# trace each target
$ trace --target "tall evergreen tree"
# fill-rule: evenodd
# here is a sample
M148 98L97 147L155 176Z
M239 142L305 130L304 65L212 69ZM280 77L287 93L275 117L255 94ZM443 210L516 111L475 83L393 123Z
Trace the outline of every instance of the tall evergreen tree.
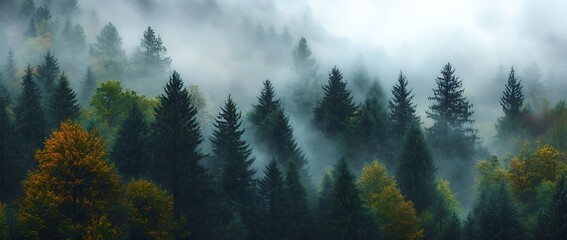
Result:
M411 89L408 89L408 81L405 75L400 71L397 83L393 86L392 93L392 99L390 100L388 105L390 113L390 117L392 124L392 129L395 135L398 139L405 135L405 133L412 125L421 121L419 116L416 116L415 111L416 105L412 101L414 96Z
M200 161L204 156L198 149L203 140L199 126L196 121L197 112L179 74L174 71L164 89L166 93L159 96L159 104L154 110L155 120L152 125L152 139L153 153L152 176L175 197L175 212L178 219L187 219L186 223L192 239L207 239L210 227L210 197L211 193L210 180L205 168L201 165Z
M239 212L248 225L252 224L251 218L253 214L253 207L256 183L255 179L253 179L256 170L251 167L256 158L251 157L251 150L248 144L242 138L245 130L241 128L241 113L237 112L237 108L236 104L229 95L214 124L215 128L211 140L214 155L213 159L220 163L218 170L220 174L220 185L225 199L229 206L229 213Z
M94 73L91 68L92 67L88 67L86 71L86 74L83 82L83 86L81 94L81 101L80 101L82 105L88 105L92 96L96 89L96 80L94 74Z
M75 120L79 115L79 107L76 93L71 89L70 84L67 77L63 71L59 78L59 80L51 98L50 99L51 128L57 128L63 120Z
M0 202L7 202L13 198L18 191L21 178L24 172L21 169L17 161L16 150L17 145L15 135L14 126L8 109L9 99L7 92L0 83Z
M265 176L258 180L259 193L261 200L260 208L262 220L263 230L262 229L264 239L281 239L288 234L285 228L287 226L285 222L286 218L286 197L282 173L275 159L271 159L264 172Z
M7 59L3 69L3 78L5 83L5 87L6 87L8 91L14 93L19 92L19 88L16 73L16 66L13 49L11 47L8 52ZM18 95L16 94L12 94L11 97L14 98Z
M318 74L318 66L315 59L312 56L312 52L307 43L306 39L302 37L293 51L293 58L295 74L298 81L292 88L292 98L293 106L296 106L298 113L307 114L315 107L317 100L321 95L319 91L320 84Z
M315 123L318 128L329 137L336 137L336 135L343 132L346 128L348 119L352 116L356 109L352 96L350 95L350 91L346 89L346 82L342 81L343 77L342 74L338 68L334 67L329 74L329 79L327 85L323 86L325 94L323 98L314 110L315 119Z
M313 236L312 229L312 220L307 197L307 193L301 181L297 167L291 162L290 162L285 173L285 177L284 184L287 197L286 206L288 216L287 218L288 222L287 224L289 228L287 236L291 239L309 239Z
M19 99L19 101L15 109L16 128L18 132L19 139L23 142L20 144L22 147L22 165L27 169L34 166L32 159L34 150L42 146L43 140L47 133L47 128L45 118L44 111L40 103L41 95L33 79L33 72L31 66L28 65L25 71L22 84L23 89Z
M329 209L325 210L325 214L323 226L324 239L368 239L373 237L371 234L372 230L366 225L371 221L366 214L359 196L360 194L356 186L354 174L351 172L345 159L340 159L336 165L333 172L333 179L330 192L328 193L327 205Z
M538 224L540 229L537 236L535 236L539 239L543 239L558 240L565 238L567 234L567 175L563 174L559 180L556 184L552 197L550 206L544 210L538 220L540 223Z
M83 52L86 48L86 37L84 32L84 28L79 24L72 25L71 20L68 18L63 29L62 34L63 39L67 45L66 49L76 53L79 52Z
M523 90L522 81L518 79L515 75L514 68L512 67L508 76L508 79L504 90L500 99L500 104L504 113L505 114L503 118L499 119L498 129L500 134L505 134L510 133L516 130L521 112L521 107L523 106L524 98Z
M143 114L138 105L139 104L134 103L131 108L127 117L123 122L117 134L117 137L110 155L110 160L114 162L118 170L126 179L131 178L138 178L145 177L149 169L149 153L145 150L149 148L149 127Z
M406 199L413 202L417 212L420 213L432 206L435 200L435 168L432 157L429 151L420 128L414 124L409 129L405 137L401 154L398 160L399 164L396 171L396 176L400 190Z
M154 30L149 26L144 33L138 50L139 52L137 57L139 72L142 76L147 76L149 73L153 76L160 76L166 73L171 63L171 58L166 56L167 48L164 46L160 36L156 36Z
M110 22L103 27L99 35L97 35L96 42L90 46L90 55L95 58L94 66L96 66L97 77L104 80L113 79L121 79L124 72L126 56L122 46L122 40L115 26Z
M60 68L57 60L53 54L49 50L44 57L44 63L37 66L37 80L41 87L44 98L49 101L48 97L52 95L57 79L60 74Z
M258 105L253 105L253 109L249 116L250 120L255 127L258 127L263 124L265 119L267 118L269 114L281 108L280 100L275 98L275 92L270 80L265 80L263 83L263 88L258 99Z

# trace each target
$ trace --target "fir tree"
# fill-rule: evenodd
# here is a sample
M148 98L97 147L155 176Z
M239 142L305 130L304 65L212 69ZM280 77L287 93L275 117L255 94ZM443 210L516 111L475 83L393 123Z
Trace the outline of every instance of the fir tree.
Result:
M318 90L320 86L319 78L317 73L318 69L316 61L312 56L312 52L307 43L306 39L302 37L293 51L294 68L297 80L296 84L292 88L292 98L293 106L296 106L295 112L303 114L308 114L317 105L317 100L321 95Z
M80 108L77 102L77 97L75 92L70 88L70 84L67 77L64 72L62 72L56 87L50 100L51 127L54 128L58 127L62 121L67 120L75 120L79 116L79 112Z
M310 239L312 235L312 221L307 198L307 193L301 181L297 167L291 162L290 162L285 173L285 178L284 182L287 198L286 209L288 209L288 232L287 236L291 239Z
M81 94L81 101L80 101L82 105L88 105L92 96L96 89L96 82L94 74L91 68L89 66L86 71L86 74L83 82L83 86Z
M139 51L138 62L137 64L140 69L139 73L143 76L150 74L157 76L161 76L161 75L166 73L171 63L171 58L166 56L167 48L164 46L160 36L155 34L154 30L149 26L144 33L138 51Z
M522 81L519 81L515 75L514 68L512 67L508 76L508 79L504 90L500 99L500 104L504 113L505 114L503 118L499 119L498 129L500 134L504 134L511 133L517 130L519 118L521 114L521 108L523 104L524 100Z
M350 96L350 91L346 89L346 82L342 82L342 74L338 68L334 67L329 74L329 79L327 85L323 86L325 94L323 98L314 110L315 119L315 123L318 128L329 137L335 137L346 129L348 119L352 116L356 109L352 96Z
M281 108L280 100L276 100L275 92L270 80L265 80L263 83L264 86L258 98L258 105L253 105L253 109L249 116L250 120L255 127L258 127L263 124L268 115L273 112Z
M55 86L56 81L60 73L60 68L57 60L53 54L49 50L44 57L44 64L38 65L37 70L37 78L38 82L42 88L42 93L45 97L44 101L49 99L46 97L53 95L53 89Z
M420 123L420 117L416 116L415 111L416 105L412 101L414 96L411 89L408 89L408 81L405 75L401 72L400 72L397 83L393 86L392 93L392 99L390 100L388 105L390 113L390 117L392 124L392 128L395 135L398 139L406 134L405 133L413 124Z
M122 124L118 131L116 140L114 144L113 149L110 155L110 159L115 163L118 170L126 179L131 178L140 178L146 176L149 166L149 153L145 150L149 148L149 128L143 114L138 105L139 104L134 103L131 108L127 117Z
M186 88L184 88L182 80L177 72L173 73L164 89L166 93L159 96L159 104L154 110L155 120L152 125L153 164L151 166L152 176L175 197L175 212L178 219L187 219L188 230L192 239L207 239L210 227L210 180L205 168L201 165L200 161L204 156L198 149L203 140L199 126L196 121L197 112L194 106Z
M32 159L33 153L34 150L42 146L43 140L47 133L44 111L40 103L41 96L33 79L33 72L31 66L28 65L25 71L22 84L23 89L21 95L20 95L18 104L15 109L16 128L21 141L23 161L22 165L27 169L34 166Z
M417 125L413 125L409 129L405 137L401 154L398 160L399 164L396 171L396 176L400 190L406 199L413 202L417 212L420 213L432 206L435 199L435 167L432 158L420 129Z
M16 149L17 145L15 141L14 126L8 109L9 97L4 87L0 83L0 202L7 202L13 198L18 191L20 182L24 174L17 162Z
M76 53L77 52L82 52L85 50L86 46L86 42L85 38L84 28L79 24L72 25L70 19L68 19L65 24L65 26L63 29L62 36L65 42L68 44L66 49Z
M96 66L97 77L104 80L111 79L121 79L124 73L126 57L126 55L122 47L122 40L116 28L112 23L109 23L103 27L99 35L97 35L96 42L90 46L90 55L95 57L94 66Z
M248 144L242 138L245 130L241 128L241 113L237 111L236 104L229 95L214 124L215 129L211 138L212 147L215 161L219 162L217 171L220 173L220 186L226 201L229 205L229 212L239 212L247 224L252 224L253 211L252 207L254 201L255 187L256 183L253 177L256 172L252 167L255 158L251 156L251 150Z
M567 219L567 175L563 174L560 178L556 184L555 189L552 196L551 203L548 209L543 210L538 220L539 223L537 237L538 239L542 239L559 240L564 238L567 234L567 222L564 220Z
M284 185L284 180L281 172L275 159L272 159L266 167L264 171L265 176L258 180L259 193L261 200L260 209L262 217L263 233L263 239L280 239L287 235L288 233L285 228L286 212L290 209L286 209L286 195Z

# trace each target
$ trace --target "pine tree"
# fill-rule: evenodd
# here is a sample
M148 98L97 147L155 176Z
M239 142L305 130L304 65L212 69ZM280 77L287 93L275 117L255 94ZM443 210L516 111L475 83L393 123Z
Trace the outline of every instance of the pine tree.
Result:
M522 81L518 79L515 75L514 68L512 67L508 76L508 79L504 90L500 99L500 103L505 114L503 118L499 119L498 129L500 134L506 134L511 133L517 130L519 118L521 114L521 108L523 104L524 100Z
M405 198L413 202L416 210L419 214L432 206L435 199L435 167L432 158L420 129L417 125L413 125L409 129L405 137L401 154L398 162L399 164L396 171L396 177L401 191Z
M371 233L372 229L365 225L371 222L366 214L359 196L360 194L355 182L355 176L350 170L345 159L340 159L336 165L333 172L333 179L327 202L329 208L324 212L326 213L323 231L325 239L365 239L372 238Z
M312 52L307 43L306 39L302 37L293 51L294 68L297 80L296 84L292 88L292 98L293 106L296 106L296 112L303 114L308 114L317 105L317 100L321 95L318 90L320 86L319 78L317 73L318 69L316 61L312 56Z
M44 62L42 65L38 65L37 70L37 80L41 87L43 96L45 96L45 100L49 101L47 97L51 96L53 94L53 90L55 86L56 81L60 73L60 68L56 58L49 50L44 57Z
M97 77L104 80L113 79L121 79L124 73L126 59L126 55L122 47L122 40L116 28L112 23L109 23L103 27L99 35L97 35L96 42L90 46L90 55L95 57L94 66L96 67Z
M15 109L16 128L21 141L23 161L22 166L25 166L26 169L30 168L34 165L32 159L34 149L36 149L42 146L43 140L47 133L44 111L40 103L41 96L37 87L33 79L33 72L31 66L28 65L25 71L22 84L23 89L21 95L20 95L18 104Z
M259 193L261 200L260 209L262 217L263 233L263 239L280 239L287 235L288 233L285 228L286 212L290 209L286 209L286 195L284 185L284 180L281 172L275 159L271 159L264 172L265 176L258 180Z
M75 120L79 116L79 112L80 108L77 102L77 97L75 92L70 88L70 84L67 77L63 71L60 76L56 87L50 100L51 127L55 128L60 125L61 122L65 120Z
M335 137L346 129L348 119L352 116L356 109L352 96L350 96L350 91L346 89L346 82L342 82L342 74L338 68L334 67L329 74L329 79L327 85L323 86L325 94L323 98L314 110L315 119L315 123L318 128L329 137Z
M192 239L206 239L209 232L210 226L210 180L205 168L201 165L200 161L204 156L198 149L203 140L199 126L196 121L197 112L179 74L174 71L164 89L166 93L159 96L159 104L154 110L155 120L152 125L153 164L151 166L151 173L157 181L175 197L175 212L178 219L187 219L187 227Z
M14 125L11 118L8 107L9 101L9 96L7 96L7 92L0 83L0 202L7 202L15 196L19 188L19 181L24 174L17 162L15 136Z
M138 178L145 177L150 166L149 157L147 150L149 147L149 127L144 117L144 115L137 104L132 104L132 106L127 117L123 122L119 130L109 159L116 164L117 169L126 179L133 178Z
M411 89L408 89L408 81L405 75L401 72L400 72L397 83L393 86L392 93L392 99L390 100L388 105L390 113L390 117L392 124L392 128L395 135L398 139L405 135L405 133L412 125L416 123L420 123L420 117L416 116L415 111L416 105L412 101L414 96Z
M249 117L250 120L255 127L258 127L263 124L264 120L268 117L269 114L281 108L280 100L275 100L275 92L270 80L265 80L263 83L264 86L258 98L258 105L253 105L253 109Z
M310 239L312 236L312 220L307 197L307 193L301 181L297 167L291 162L290 162L285 173L284 185L285 187L287 198L286 206L288 217L287 219L288 223L288 232L287 236L291 239Z
M229 95L214 124L215 129L211 138L211 142L214 154L213 159L218 162L220 178L220 186L226 201L229 203L230 212L239 212L244 218L245 222L250 224L253 213L252 205L255 191L256 182L253 178L256 171L251 167L256 158L251 157L251 150L248 144L242 139L245 130L241 128L241 113L237 112L237 108L236 104Z
M82 105L88 105L92 96L96 89L96 80L93 72L91 68L89 66L86 71L86 73L85 78L83 82L83 86L81 94L81 101L80 101Z
M164 46L160 36L156 36L154 30L149 26L145 32L144 32L139 49L138 63L137 64L139 68L139 73L143 76L147 76L149 73L153 76L160 76L166 73L171 63L171 58L166 56L167 48Z

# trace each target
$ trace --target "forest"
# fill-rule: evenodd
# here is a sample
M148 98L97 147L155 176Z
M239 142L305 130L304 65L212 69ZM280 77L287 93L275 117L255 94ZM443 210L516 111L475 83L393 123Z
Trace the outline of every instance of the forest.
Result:
M152 0L96 1L62 0L1 0L0 5L0 239L368 239L417 240L564 239L567 234L567 108L564 79L543 81L542 74L553 80L565 67L566 59L548 74L538 67L503 62L490 82L474 82L478 76L459 57L447 55L423 76L392 63L376 69L365 67L371 56L332 49L348 41L335 39L318 25L309 11L284 21L282 17L265 18L262 14L285 15L279 2L211 0L169 1ZM298 12L299 1L290 1L287 12Z

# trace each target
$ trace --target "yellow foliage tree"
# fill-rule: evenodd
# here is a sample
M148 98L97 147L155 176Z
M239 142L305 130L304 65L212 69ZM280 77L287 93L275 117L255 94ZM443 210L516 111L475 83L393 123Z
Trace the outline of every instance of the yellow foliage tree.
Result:
M535 196L535 192L539 185L545 181L556 182L567 169L567 165L565 163L564 155L554 148L550 146L543 146L534 151L527 150L527 146L525 146L520 155L515 157L510 163L508 171L508 177L512 191L524 203Z
M460 214L462 211L460 204L456 198L455 194L450 187L450 186L449 182L443 179L442 179L437 182L436 186L436 190L439 194L443 201L446 205L451 213Z
M388 173L384 165L375 160L372 164L364 166L361 177L358 183L361 193L361 198L366 205L370 207L378 219L383 239L406 240L420 239L424 237L424 232L419 225L415 209L411 201L405 201L395 181Z
M507 171L501 166L499 161L496 156L492 156L489 160L483 160L477 163L475 167L478 173L477 179L479 188L484 189L494 187L498 187L502 183L507 181Z
M174 200L172 195L161 189L156 185L146 180L134 180L127 185L126 192L126 202L129 213L129 234L131 239L171 239L171 232L173 224L173 212Z
M23 183L23 196L17 216L17 222L22 235L26 239L113 239L118 237L120 231L112 224L113 210L117 205L121 189L119 176L114 173L114 169L105 161L106 153L101 139L95 130L90 132L79 126L68 122L63 122L58 130L53 132L45 142L45 148L36 152L35 159L38 163L37 171L31 174Z

